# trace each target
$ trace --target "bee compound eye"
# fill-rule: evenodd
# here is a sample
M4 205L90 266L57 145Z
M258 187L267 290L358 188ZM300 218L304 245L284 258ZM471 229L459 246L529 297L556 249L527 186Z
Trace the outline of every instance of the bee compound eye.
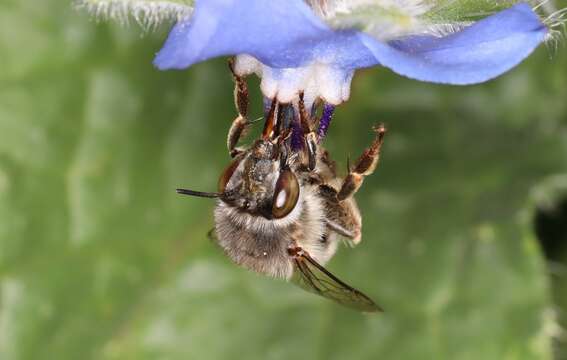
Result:
M232 176L240 163L241 159L240 158L236 158L227 166L221 175L219 179L218 185L219 193L224 193L226 189L226 187Z
M298 201L299 195L299 184L297 179L293 172L287 168L281 171L275 187L274 196L272 202L272 214L275 219L283 218L289 214L295 207Z

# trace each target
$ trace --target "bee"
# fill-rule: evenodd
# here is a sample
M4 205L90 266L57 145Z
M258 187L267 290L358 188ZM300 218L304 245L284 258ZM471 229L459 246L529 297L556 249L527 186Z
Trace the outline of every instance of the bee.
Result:
M332 300L342 305L365 312L383 311L369 297L332 274L324 266L335 254L340 238L344 238L350 246L357 245L361 240L361 214L353 196L361 186L363 179L375 170L386 130L382 124L374 128L375 137L371 145L363 152L345 178L337 176L334 162L321 144L331 119L333 107L325 103L319 120L316 115L316 106L308 113L301 93L295 103L283 104L274 99L266 111L264 128L260 137L247 148L236 147L252 122L247 119L248 93L245 79L235 73L232 61L228 61L235 81L235 102L238 113L228 132L227 145L232 160L220 176L217 193L203 192L186 189L176 189L179 194L218 199L214 214L215 227L210 234L233 262L250 270L273 277L291 280L304 289Z

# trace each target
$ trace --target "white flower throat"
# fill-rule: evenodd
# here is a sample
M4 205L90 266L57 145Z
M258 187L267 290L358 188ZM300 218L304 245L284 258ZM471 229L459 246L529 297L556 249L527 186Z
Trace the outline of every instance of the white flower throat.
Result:
M242 54L236 57L235 66L235 72L242 77L253 73L261 78L261 91L266 98L275 99L282 103L291 103L298 99L299 94L303 91L307 109L318 98L332 105L338 105L348 100L350 93L350 86L354 71L343 69L319 62L314 62L301 67L278 69L263 64L252 56Z

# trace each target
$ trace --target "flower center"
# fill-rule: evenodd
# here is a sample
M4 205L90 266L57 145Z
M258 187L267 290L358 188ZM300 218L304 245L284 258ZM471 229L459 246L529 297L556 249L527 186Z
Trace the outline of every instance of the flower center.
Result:
M236 57L234 70L238 76L245 76L254 73L261 78L261 89L264 96L269 99L276 99L282 103L294 103L303 91L305 104L308 109L318 99L333 105L338 105L348 100L350 93L350 86L354 71L338 68L324 63L314 62L304 66L295 68L273 68L263 64L252 56L241 54Z

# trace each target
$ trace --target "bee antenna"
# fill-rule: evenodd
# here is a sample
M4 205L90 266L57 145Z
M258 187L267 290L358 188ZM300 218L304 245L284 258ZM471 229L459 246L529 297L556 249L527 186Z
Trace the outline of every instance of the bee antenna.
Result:
M176 189L176 192L179 194L207 198L218 198L222 196L223 195L219 193L207 192L203 192L186 189Z

